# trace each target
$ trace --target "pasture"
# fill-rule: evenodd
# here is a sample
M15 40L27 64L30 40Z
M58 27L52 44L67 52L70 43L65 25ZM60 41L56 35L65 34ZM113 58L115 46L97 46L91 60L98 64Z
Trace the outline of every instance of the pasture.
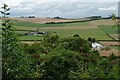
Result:
M54 29L52 30L44 30L42 31L47 31L53 34L56 34L63 38L67 37L71 37L75 35L76 34L77 34L82 38L87 40L88 37L92 37L97 39L98 40L105 40L103 39L109 40L113 40L111 38L107 36L104 32L99 29L66 29L68 30L64 29L59 29L61 30L57 29L58 30Z
M97 39L95 40L114 40L109 36L106 34L112 34L114 33L115 35L117 28L115 27L116 28L112 28L113 25L103 25L105 20L100 20L90 21L82 22L66 23L49 24L45 24L35 23L31 22L21 21L21 19L17 21L13 21L13 23L16 28L16 32L21 33L21 34L26 32L33 31L45 31L51 34L55 34L60 36L62 38L75 36L73 35L77 34L82 38L83 38L87 40L88 37L92 37ZM36 38L39 36L23 36L19 38L21 39L19 40L33 40L37 39L38 40L42 38ZM94 22L96 21L96 23L99 23L101 21L101 25L92 25L90 24ZM111 21L112 20L108 20L107 22Z
M59 19L50 19L46 18L48 19L37 18L33 19L29 18L15 18L11 19L14 20L13 23L14 27L16 28L16 32L20 34L23 34L27 32L34 31L43 31L47 32L51 34L55 34L61 37L62 38L75 36L73 35L77 34L82 38L86 39L86 41L88 37L92 37L96 39L97 40L114 40L109 36L106 34L116 34L117 28L112 28L114 23L113 21L109 20L98 20L90 21L82 22L66 23L49 24L44 24L41 22L58 21L56 22L61 21L65 22L68 21L74 21L78 19L69 20ZM41 40L42 38L42 36L20 36L19 39L22 40ZM98 25L99 22L102 25ZM107 25L103 25L106 23ZM112 25L108 25L109 23ZM96 21L96 25L95 23Z

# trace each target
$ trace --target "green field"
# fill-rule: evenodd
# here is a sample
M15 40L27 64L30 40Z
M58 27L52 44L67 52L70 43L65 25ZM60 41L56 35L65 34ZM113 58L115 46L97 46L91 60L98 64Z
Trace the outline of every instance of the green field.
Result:
M99 28L103 31L108 34L116 34L118 29L117 28L116 26L108 25L102 25L104 26L99 26Z
M117 27L112 28L114 27L110 25L111 26L106 25L108 26L102 25L104 26L98 26L98 28L96 29L68 29L70 28L66 29L54 29L54 28L50 30L48 29L49 30L45 29L39 30L40 31L44 31L48 32L52 34L56 34L60 36L62 38L75 36L73 35L77 34L82 38L87 39L88 37L92 37L97 39L95 40L111 40L113 39L106 35L109 34L116 34L117 28ZM36 23L38 24L27 22L19 22L15 21L14 20L13 25L16 26L16 32L20 34L23 34L30 31L35 31L39 28L50 27L67 27L82 26L80 27L90 26L89 21L87 22L83 22L67 23L51 24L40 24ZM36 36L32 35L34 36L20 36L19 39L22 40L41 40L42 38L42 36Z
M31 35L33 36L20 36L19 39L22 40L35 40L33 41L38 40L42 40L44 38L41 36L37 36Z
M97 39L98 40L105 40L103 39L108 40L113 40L111 38L107 36L104 32L99 29L74 29L70 30L72 29L64 30L56 30L52 29L54 30L43 30L45 31L53 33L51 34L55 34L59 35L59 36L64 38L65 37L71 37L75 35L73 34L77 34L82 38L87 39L88 37L92 37ZM57 33L54 33L55 32Z
M110 46L111 49L120 50L120 46Z

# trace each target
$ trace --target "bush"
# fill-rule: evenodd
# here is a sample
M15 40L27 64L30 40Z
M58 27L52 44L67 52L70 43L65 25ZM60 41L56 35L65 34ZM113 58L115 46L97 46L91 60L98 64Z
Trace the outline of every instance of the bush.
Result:
M44 80L68 80L68 78L70 75L69 76L70 72L70 71L74 71L78 70L78 62L76 60L77 60L79 61L81 58L79 54L80 53L77 53L69 51L64 51L65 50L61 51L57 51L51 52L48 56L50 57L46 59L49 59L43 64L41 68L42 68L43 72L42 70L42 75L41 79Z

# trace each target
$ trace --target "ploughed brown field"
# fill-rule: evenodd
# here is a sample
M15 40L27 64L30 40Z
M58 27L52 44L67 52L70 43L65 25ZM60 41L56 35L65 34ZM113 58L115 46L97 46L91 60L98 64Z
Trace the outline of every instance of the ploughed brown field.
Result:
M79 21L90 20L88 18L84 18L76 19L60 19L46 18L10 18L11 20L15 20L24 22L28 22L37 23L41 23L54 22L66 22Z
M100 54L100 56L108 56L112 54L112 53L116 56L120 56L120 50L119 50L112 49L107 51L103 50L98 50L98 51Z

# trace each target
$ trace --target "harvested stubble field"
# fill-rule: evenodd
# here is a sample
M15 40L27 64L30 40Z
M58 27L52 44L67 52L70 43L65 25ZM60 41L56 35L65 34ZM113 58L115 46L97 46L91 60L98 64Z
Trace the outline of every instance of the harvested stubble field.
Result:
M43 24L49 22L66 22L79 21L90 20L88 18L84 18L76 19L60 19L46 18L11 18L11 20L22 21L23 22L27 22L38 23L42 23Z
M110 42L106 41L99 41L99 43L103 44L105 46L116 46L114 45L119 46L120 46L120 42L112 42L108 41Z
M109 36L110 36L116 40L119 40L118 36L119 38L118 34L109 34Z
M97 20L88 22L91 24L89 25L98 25L96 26L103 25L115 25L115 21L114 21L110 19L106 19L102 20Z

